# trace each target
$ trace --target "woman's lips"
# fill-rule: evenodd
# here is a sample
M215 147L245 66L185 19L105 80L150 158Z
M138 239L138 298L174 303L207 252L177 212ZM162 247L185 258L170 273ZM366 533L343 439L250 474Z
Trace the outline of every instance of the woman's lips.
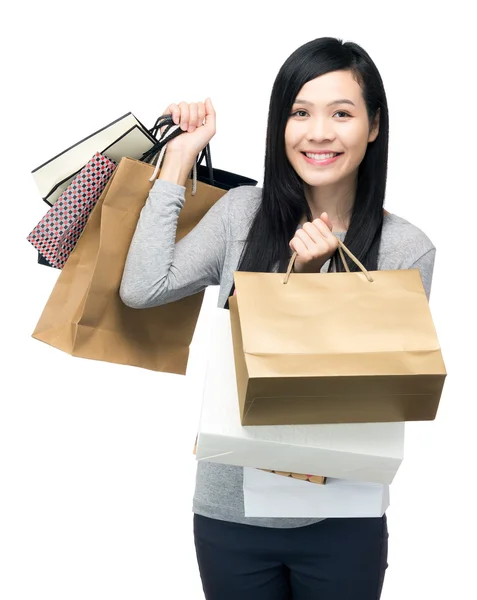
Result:
M343 153L340 153L333 157L324 159L322 160L316 160L309 157L304 153L302 153L303 156L306 162L312 165L317 166L325 166L333 163L342 156Z

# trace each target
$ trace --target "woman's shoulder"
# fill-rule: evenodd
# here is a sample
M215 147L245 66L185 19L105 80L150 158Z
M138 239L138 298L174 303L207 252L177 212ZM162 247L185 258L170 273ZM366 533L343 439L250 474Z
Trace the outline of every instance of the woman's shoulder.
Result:
M237 187L229 190L224 198L227 204L228 226L233 238L238 239L246 237L253 219L260 205L262 197L262 188L259 187L246 185Z
M399 264L402 268L403 265L411 265L429 252L435 251L435 247L433 243L426 233L420 228L406 219L395 214L386 212L384 218L381 240L380 253L383 258L386 258L386 262Z
M232 188L227 194L228 198L234 208L241 210L245 208L249 208L258 207L262 197L262 187L247 185Z

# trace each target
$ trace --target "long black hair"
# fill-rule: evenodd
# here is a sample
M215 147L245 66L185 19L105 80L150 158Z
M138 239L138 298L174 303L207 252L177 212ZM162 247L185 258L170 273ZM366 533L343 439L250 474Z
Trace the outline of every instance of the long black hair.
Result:
M376 270L383 222L383 210L387 173L389 123L386 95L379 71L366 51L355 43L329 37L324 37L308 42L293 52L280 69L272 88L268 118L262 199L254 218L242 253L238 271L270 272L278 262L279 271L285 271L291 254L289 244L304 214L312 222L311 211L304 194L303 182L289 162L285 150L285 130L292 106L300 90L308 81L332 71L343 70L352 72L361 87L367 110L370 127L374 122L379 110L379 132L375 141L368 144L366 153L359 167L356 195L344 243L369 270ZM333 258L338 271L345 270L337 253ZM348 260L350 270L357 270L356 264Z

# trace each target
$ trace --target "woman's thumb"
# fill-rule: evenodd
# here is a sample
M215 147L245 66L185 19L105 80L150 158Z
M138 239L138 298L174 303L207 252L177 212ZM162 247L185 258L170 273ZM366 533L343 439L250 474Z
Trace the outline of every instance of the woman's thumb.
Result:
M332 230L332 224L327 213L325 212L323 212L320 217L321 220L327 225L330 230L331 232Z
M212 125L215 129L216 118L216 114L211 100L209 96L205 101L204 103L205 109L205 125Z

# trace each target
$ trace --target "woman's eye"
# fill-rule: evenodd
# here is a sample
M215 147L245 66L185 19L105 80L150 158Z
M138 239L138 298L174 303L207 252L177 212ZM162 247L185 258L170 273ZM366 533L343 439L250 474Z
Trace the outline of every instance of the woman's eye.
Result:
M307 116L307 112L303 110L298 110L293 113L292 112L292 116L304 117Z
M344 117L348 117L352 116L348 113L344 111L338 111L334 114L337 115L342 115Z

